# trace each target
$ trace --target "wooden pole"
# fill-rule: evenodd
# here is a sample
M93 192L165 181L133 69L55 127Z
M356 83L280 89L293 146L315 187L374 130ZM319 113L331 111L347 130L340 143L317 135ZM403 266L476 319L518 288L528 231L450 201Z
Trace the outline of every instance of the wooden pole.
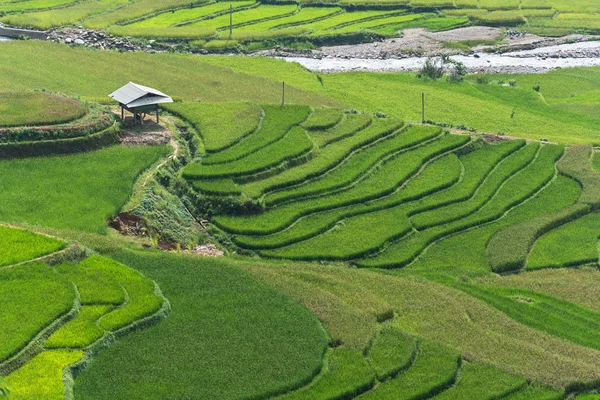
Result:
M282 85L282 106L285 105L285 83L283 80Z
M232 3L230 3L230 25L229 29L230 33L230 39L232 36L232 26L233 18L232 16L233 12Z
M124 121L124 109L122 105L121 108L121 120Z
M422 122L424 125L425 121L425 94L426 93L422 92Z
M158 125L160 121L159 120L159 108L157 104L156 107L156 121Z

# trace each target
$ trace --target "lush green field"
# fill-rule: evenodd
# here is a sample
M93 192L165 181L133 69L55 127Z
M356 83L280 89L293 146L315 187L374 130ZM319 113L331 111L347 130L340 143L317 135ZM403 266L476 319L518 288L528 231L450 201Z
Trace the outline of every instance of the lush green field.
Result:
M85 105L77 100L62 96L49 94L41 92L29 92L25 93L4 93L0 94L0 113L2 117L0 120L0 126L7 127L13 126L52 125L71 121L83 116L86 111Z
M0 318L3 328L0 334L0 375L5 377L12 399L62 399L67 391L72 390L72 379L69 367L93 356L92 346L106 346L115 335L123 336L133 329L139 329L166 316L169 306L164 297L156 290L154 282L136 271L100 255L79 255L77 262L50 265L34 261L0 268L0 285L3 295L0 301L3 311ZM35 235L24 236L21 230L11 229L17 234L22 245L28 244L33 249L39 250L41 240ZM0 249L3 254L15 252L8 234L4 233L0 242ZM26 261L37 256L31 252L22 254Z
M600 159L592 145L597 143L598 69L577 69L536 76L489 75L490 84L478 84L471 77L458 84L424 81L409 74L345 74L318 76L290 63L258 58L103 53L45 43L9 42L0 62L0 83L10 91L42 88L97 98L107 95L131 74L185 101L167 107L176 116L163 119L169 126L181 128L199 151L189 155L185 139L177 138L182 156L167 162L141 203L162 211L180 202L176 217L158 211L158 224L168 225L184 214L229 251L224 258L177 254L193 247L173 246L171 253L142 247L140 239L124 238L107 229L106 220L121 210L140 174L168 153L167 147L113 147L72 156L13 159L0 161L0 220L79 241L75 243L6 227L0 228L0 375L14 398L88 398L92 399L241 398L322 399L342 398L541 399L594 396L600 388L599 284L598 264ZM418 125L421 90L427 94L427 120L507 134L482 136L452 133L435 124ZM362 10L330 15L316 7L310 18L346 18L354 12L376 18L360 24L406 16L389 16L390 10ZM144 7L157 13L163 11L144 0L126 5L134 20ZM111 11L98 16L97 25L129 22ZM495 13L513 12L511 2L484 2ZM520 9L550 10L542 2L524 1ZM286 81L287 104L280 107L281 81ZM298 24L306 21L302 11L294 15ZM514 87L499 83L515 78ZM156 195L170 189L170 197ZM462 0L460 7L476 6Z
M9 160L0 160L0 220L8 222L100 233L106 232L106 220L115 215L127 201L131 193L133 183L140 174L168 152L167 147L129 147L116 146L98 151L68 156Z

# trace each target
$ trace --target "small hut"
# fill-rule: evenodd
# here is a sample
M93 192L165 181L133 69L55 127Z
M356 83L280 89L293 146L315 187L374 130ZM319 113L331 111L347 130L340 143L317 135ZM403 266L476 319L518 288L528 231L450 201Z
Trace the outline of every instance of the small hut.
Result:
M172 103L173 101L171 97L155 89L137 84L130 81L129 83L109 95L113 99L119 102L121 109L121 118L123 121L124 115L124 110L131 112L134 116L134 124L137 124L138 117L143 124L142 115L152 112L156 112L156 120L159 124L159 104L164 103Z

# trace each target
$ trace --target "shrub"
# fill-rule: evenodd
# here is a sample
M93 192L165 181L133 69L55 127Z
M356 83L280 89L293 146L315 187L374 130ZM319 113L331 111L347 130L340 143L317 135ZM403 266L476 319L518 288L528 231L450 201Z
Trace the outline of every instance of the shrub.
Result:
M445 74L445 69L443 61L439 58L427 57L422 67L418 72L417 77L422 78L427 78L435 80L439 79Z

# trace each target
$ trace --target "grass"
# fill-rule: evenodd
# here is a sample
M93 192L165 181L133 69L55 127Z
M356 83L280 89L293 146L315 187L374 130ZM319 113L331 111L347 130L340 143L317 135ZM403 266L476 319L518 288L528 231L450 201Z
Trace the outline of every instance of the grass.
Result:
M316 77L299 66L290 65L281 60L274 63L263 59L249 60L227 57L202 58L188 55L100 52L91 52L85 49L74 48L45 41L15 41L2 44L4 56L0 62L0 84L4 91L26 90L42 88L71 95L104 97L130 80L133 73L136 77L136 82L154 87L172 96L177 96L187 101L220 102L242 102L249 101L261 104L281 103L281 77L286 75L286 102L290 104L303 104L336 106L341 103L313 90L321 86ZM81 80L72 80L74 75L87 77ZM34 60L27 54L37 54ZM242 73L244 69L253 73ZM308 87L308 91L297 87Z
M441 400L458 399L490 399L503 398L524 388L527 384L526 379L505 372L496 368L484 364L465 362L461 364L460 376L454 386L436 397Z
M13 14L0 18L0 21L7 24L17 26L28 27L45 30L54 27L72 24L94 15L108 11L127 4L126 0L86 0L78 2L71 6L59 9L53 10L25 13Z
M83 348L89 346L104 335L105 330L99 327L97 323L98 319L110 311L113 306L100 305L95 306L83 306L76 317L65 324L59 330L52 334L44 344L47 349L58 348Z
M216 399L273 395L297 388L309 382L321 368L322 359L328 340L318 321L308 310L224 260L193 257L162 253L141 253L124 251L114 255L119 261L137 269L156 281L174 308L168 319L153 327L126 337L98 355L94 362L77 379L75 386L75 397L85 399L125 399L135 397L153 398L168 397L208 397ZM138 354L145 354L143 363L138 362Z
M378 380L382 381L387 378L395 375L410 367L411 363L413 362L417 352L417 344L414 339L404 334L396 328L384 326L378 333L368 355L368 359L370 363L376 371Z
M126 302L121 306L98 318L99 322L99 327L104 330L115 331L156 312L160 309L164 301L162 297L155 293L155 286L153 281L143 276L134 270L123 266L123 265L104 257L92 255L80 263L80 268L85 269L101 270L106 274L112 276L122 287L127 294Z
M449 283L452 285L482 300L505 313L515 320L526 325L581 345L596 349L600 348L599 338L594 333L594 328L598 323L598 313L573 303L527 289L503 287L480 286L458 283Z
M35 234L25 230L9 228L10 227L0 226L0 267L11 265L50 254L63 249L66 245L63 241L45 236Z
M320 149L316 155L305 163L285 170L279 174L256 181L247 183L241 187L237 187L238 191L244 190L250 197L258 197L262 194L295 185L323 174L336 165L340 163L354 151L378 139L384 132L377 130L363 130L361 129L371 122L370 118L352 117L348 116L345 120L335 127L324 131L314 132L308 132L316 146L328 139L331 145Z
M291 129L284 137L275 142L232 162L206 165L200 164L191 164L184 169L183 175L186 179L195 180L208 180L217 178L234 177L240 178L246 175L252 175L269 169L277 166L283 163L291 161L305 155L314 147L314 143L310 139L305 130L297 126Z
M595 117L562 110L550 103L544 102L532 88L539 80L544 95L559 86L562 92L569 91L564 82L569 82L576 87L571 91L588 90L590 83L584 85L579 77L564 73L534 78L529 75L521 84L520 79L525 79L523 75L505 76L507 80L515 79L519 82L516 88L506 87L498 85L478 85L467 82L459 84L419 79L411 74L374 74L355 72L327 75L323 77L324 87L328 94L355 108L371 112L382 111L389 115L395 115L409 121L421 121L421 93L426 92L426 119L458 125L463 124L470 127L475 127L478 131L495 133L501 130L512 136L536 139L544 138L563 143L596 143L594 128L598 122L591 122ZM390 96L385 93L402 93L402 96ZM571 92L567 92L561 99L569 98ZM544 130L539 130L543 123ZM491 75L492 80L497 78Z
M148 18L146 17L165 10L187 7L194 3L186 0L172 0L162 1L158 4L151 0L140 0L133 3L130 3L116 10L98 15L87 19L83 22L83 26L87 28L98 29L103 29L115 24L121 24L125 22L135 20L139 18ZM178 11L167 13L161 15L180 13L189 9ZM205 1L195 2L196 4L202 5ZM220 8L224 8L224 4L222 4ZM197 8L192 8L192 10L197 10Z
M375 389L363 396L364 400L373 399L386 399L392 397L407 399L417 399L429 397L441 391L451 384L455 379L460 363L460 356L454 351L438 344L429 342L421 339L418 343L418 352L414 364L405 372L400 374L396 377L382 383Z
M5 361L19 351L53 321L70 311L73 306L75 294L69 282L56 276L48 267L42 264L30 264L7 269L0 270L0 284L2 295L0 302L0 307L4 310L0 317L0 322L4 328L0 331L0 362ZM28 318L23 318L24 314Z
M559 211L574 204L579 196L580 192L579 186L575 181L560 175L544 190L536 196L507 213L505 217L488 224L442 239L434 243L412 264L407 267L407 272L432 273L445 273L457 276L477 276L489 274L490 268L488 264L486 249L489 241L494 234L504 227L533 219L540 215Z
M271 5L261 5L261 7L235 11L232 15L233 23L234 27L270 19L278 19L286 16L291 15L297 11L297 5L285 5L281 6ZM205 29L222 29L229 28L230 20L230 14L225 14L227 15L218 16L214 18L202 20L189 25L191 27Z
M138 27L141 28L157 28L173 26L187 22L209 17L209 16L229 11L230 5L229 3L211 3L199 7L187 8L183 8L175 11L162 13L150 18L147 18L129 25L129 27L134 28ZM235 10L235 8L251 6L255 4L253 1L240 1L231 4ZM88 20L90 24L94 20ZM140 4L137 2L133 4Z
M421 277L395 276L337 266L298 264L267 264L253 263L244 265L250 271L296 299L317 314L334 339L356 346L367 346L368 340L362 341L358 338L374 337L377 327L363 314L357 312L365 313L375 320L375 314L396 310L398 315L389 323L408 334L420 336L452 348L453 355L459 353L541 384L559 388L575 382L593 380L592 365L598 365L590 354L599 354L596 350L580 346L516 322L504 313L466 294L447 287L429 282ZM580 297L589 297L589 294L580 293ZM368 328L372 336L364 333Z
M307 121L302 125L305 129L309 130L324 130L332 127L338 124L343 118L343 114L341 110L333 108L316 108L313 112Z
M309 108L305 106L283 106L263 106L265 114L259 129L246 139L222 152L206 157L202 163L206 165L215 164L221 164L239 160L283 138L289 131L294 126L304 121L308 116L310 112Z
M300 199L304 197L309 197L329 192L345 187L359 178L367 171L383 159L403 149L409 148L434 137L440 134L436 131L430 131L425 133L419 130L409 130L405 132L399 131L403 124L398 121L379 120L375 122L359 134L371 140L383 137L383 140L377 141L373 146L350 154L343 164L324 175L308 181L303 184L267 195L265 201L269 204L274 205L291 200Z
M132 185L137 176L167 152L167 147L127 147L116 146L93 152L67 156L0 161L0 174L2 178L0 185L0 219L13 223L20 223L64 229L75 229L88 232L106 233L106 220L117 212L126 202L131 193Z
M22 92L18 93L0 93L0 112L3 116L0 122L0 126L5 127L42 125L54 125L69 122L79 118L83 117L86 112L86 108L83 103L74 99L64 96L40 92Z
M559 146L544 146L534 162L507 181L498 192L488 203L477 212L455 222L422 232L390 245L385 251L373 259L360 260L357 265L367 267L377 267L390 268L406 266L412 262L432 243L450 235L476 226L496 220L501 217L512 208L518 205L533 195L547 184L554 175L554 163L562 153L563 149Z
M210 153L221 151L233 145L237 142L257 129L263 116L263 112L259 105L248 103L221 103L217 104L211 103L174 103L165 105L164 109L181 117L192 124L199 133L203 141L206 151Z
M391 195L365 204L359 204L350 207L313 214L301 218L289 228L272 235L262 236L234 236L234 242L243 248L258 249L268 249L281 247L313 237L332 228L336 230L345 229L345 224L342 219L403 204L412 200L418 203L418 199L430 193L434 193L451 186L460 180L461 170L461 164L457 157L450 155L432 162L418 175L408 181L404 189L395 192Z
M531 250L527 262L527 269L531 270L550 267L559 268L598 263L598 257L599 217L598 213L593 213L557 228L540 237Z
M411 221L418 230L422 230L461 219L469 215L478 210L487 203L500 188L504 182L533 161L540 147L534 143L525 147L508 157L496 167L492 173L481 184L469 199L463 202L451 204L442 208L437 208L411 217Z
M465 144L466 137L461 137L453 135L448 135L443 138L421 148L417 151L406 153L406 157L396 157L372 174L367 177L360 186L354 186L347 190L334 194L279 207L258 216L249 216L237 218L222 216L217 217L213 221L229 231L237 233L249 234L263 234L274 233L287 227L300 217L308 214L349 205L362 203L369 200L373 200L392 193L404 182L421 168L425 162L436 156ZM396 174L390 174L390 171L396 171Z
M68 366L80 360L83 356L83 352L78 350L74 351L66 350L54 350L50 351L45 351L35 357L27 364L11 374L5 379L10 388L10 398L22 400L60 400L64 398L65 389L63 381L63 370Z
M281 396L277 397L278 400L293 400L308 399L323 400L335 398L347 398L361 393L367 390L373 386L375 382L375 376L374 372L360 351L353 350L335 349L330 356L327 369L322 376L308 386L297 391Z

